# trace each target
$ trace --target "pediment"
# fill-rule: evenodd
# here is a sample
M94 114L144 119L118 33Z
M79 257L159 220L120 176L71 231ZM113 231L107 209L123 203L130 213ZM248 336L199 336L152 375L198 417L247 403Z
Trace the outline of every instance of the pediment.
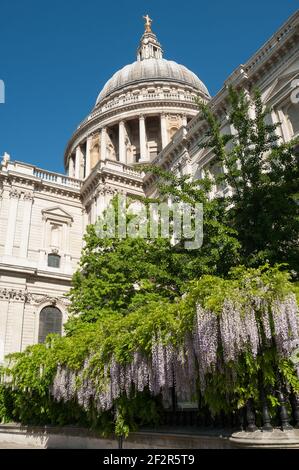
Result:
M69 222L73 221L73 216L59 206L55 206L47 209L42 210L42 214L44 219L49 219L53 220Z
M290 88L290 93L291 91L291 82L295 79L299 77L299 67L296 69L288 72L277 79L275 81L265 95L263 99L265 103L272 99L286 87Z

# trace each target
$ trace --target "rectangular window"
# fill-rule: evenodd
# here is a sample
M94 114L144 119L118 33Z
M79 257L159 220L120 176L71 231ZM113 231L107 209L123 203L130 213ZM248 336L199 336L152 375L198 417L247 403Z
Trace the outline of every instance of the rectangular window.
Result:
M48 267L59 268L60 266L60 260L62 258L58 255L53 253L48 255Z

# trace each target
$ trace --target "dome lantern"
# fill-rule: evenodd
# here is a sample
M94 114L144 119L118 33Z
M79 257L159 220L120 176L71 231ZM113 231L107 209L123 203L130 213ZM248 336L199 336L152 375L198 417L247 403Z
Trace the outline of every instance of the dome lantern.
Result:
M140 41L140 44L137 51L137 61L140 61L153 58L156 59L163 59L163 51L161 45L158 41L156 35L152 32L151 27L152 19L147 15L142 17L146 20L145 25L145 31Z

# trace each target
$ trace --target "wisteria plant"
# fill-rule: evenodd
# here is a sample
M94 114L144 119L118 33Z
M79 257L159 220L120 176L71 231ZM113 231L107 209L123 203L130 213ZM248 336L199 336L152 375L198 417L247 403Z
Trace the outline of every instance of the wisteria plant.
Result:
M212 415L222 412L237 412L250 398L259 404L261 389L266 390L269 407L274 412L278 404L276 391L282 386L295 393L299 393L298 369L291 361L299 345L298 310L293 284L289 282L287 273L277 268L264 267L257 269L236 268L232 271L228 280L214 276L203 276L200 280L192 282L183 298L175 303L164 301L153 302L123 317L103 319L95 325L87 325L75 335L65 338L50 337L46 345L34 346L22 354L12 356L10 366L5 370L4 386L27 391L28 399L36 393L50 395L56 403L75 403L90 417L94 413L98 416L110 415L110 422L116 420L118 430L126 434L129 429L126 419L133 400L144 396L148 407L151 395L154 404L161 399L165 409L170 405L173 389L180 401L196 400L208 407ZM155 407L153 414L158 414Z

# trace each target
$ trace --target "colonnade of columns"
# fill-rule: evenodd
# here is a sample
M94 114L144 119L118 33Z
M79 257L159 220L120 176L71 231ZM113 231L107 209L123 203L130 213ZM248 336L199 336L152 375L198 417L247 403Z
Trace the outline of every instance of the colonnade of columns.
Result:
M92 168L91 155L92 135L89 135L83 148L80 144L76 147L75 154L69 158L68 175L77 179L83 178L89 175ZM148 142L146 124L146 117L141 113L138 118L139 122L139 163L149 162L150 158L148 147ZM127 135L125 119L118 122L118 151L117 160L121 163L126 164L127 162L126 137ZM99 160L105 161L107 157L107 146L108 142L107 135L108 127L104 127L99 130ZM170 140L168 130L167 117L165 113L161 113L159 116L160 120L160 134L162 149L167 146ZM181 118L182 125L187 126L187 119L184 114Z

